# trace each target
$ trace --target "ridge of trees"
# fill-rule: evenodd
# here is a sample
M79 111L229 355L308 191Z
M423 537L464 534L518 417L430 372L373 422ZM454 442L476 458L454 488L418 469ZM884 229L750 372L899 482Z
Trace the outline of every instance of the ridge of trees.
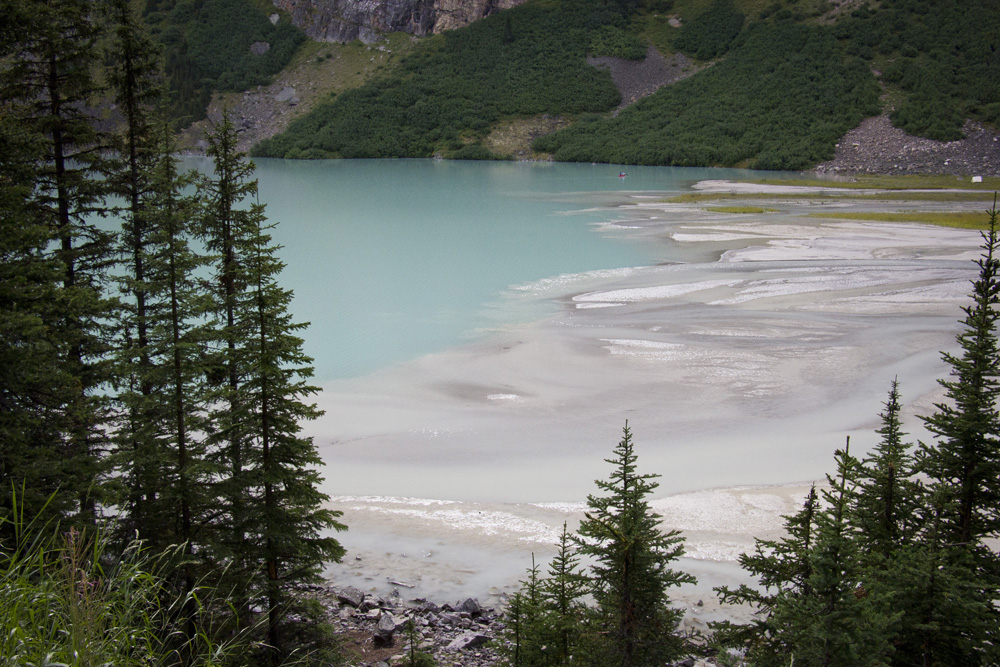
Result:
M777 0L760 11L733 0L697 2L584 0L570 3L531 1L458 30L424 40L397 70L317 106L285 132L254 147L253 155L294 158L389 157L505 158L490 151L483 142L497 122L530 115L560 115L573 121L568 128L537 140L533 149L556 160L690 166L733 166L766 169L804 169L832 156L837 141L860 121L881 111L879 83L886 87L893 123L912 134L940 140L960 139L966 118L993 124L1000 122L1000 63L995 35L1000 34L1000 8L987 0L946 0L931 7L925 0L891 0L859 7L849 14L831 14L830 3ZM588 54L641 59L647 39L712 65L690 78L660 90L616 115L610 114L618 99L584 61ZM649 28L683 5L682 27Z

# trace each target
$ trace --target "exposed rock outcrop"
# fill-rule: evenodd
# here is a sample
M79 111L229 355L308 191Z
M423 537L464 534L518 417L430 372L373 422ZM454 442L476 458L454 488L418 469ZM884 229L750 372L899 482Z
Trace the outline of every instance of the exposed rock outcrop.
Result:
M496 12L519 4L525 0L274 0L274 4L290 14L293 22L313 40L344 43L359 39L367 44L378 40L379 33L404 32L420 36L461 27Z

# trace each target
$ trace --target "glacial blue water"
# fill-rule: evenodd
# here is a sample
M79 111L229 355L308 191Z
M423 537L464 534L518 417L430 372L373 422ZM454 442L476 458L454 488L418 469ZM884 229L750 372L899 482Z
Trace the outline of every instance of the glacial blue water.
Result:
M262 159L256 161L260 196L286 264L280 282L294 291L293 311L297 320L311 322L304 335L306 352L315 360L315 382L357 376L471 340L510 319L534 317L540 313L519 307L509 297L511 287L559 275L684 259L664 256L662 246L643 244L607 230L602 224L615 218L614 208L637 192L682 192L701 179L750 178L754 171L541 163L392 160L297 161ZM209 161L192 158L188 164L209 171Z

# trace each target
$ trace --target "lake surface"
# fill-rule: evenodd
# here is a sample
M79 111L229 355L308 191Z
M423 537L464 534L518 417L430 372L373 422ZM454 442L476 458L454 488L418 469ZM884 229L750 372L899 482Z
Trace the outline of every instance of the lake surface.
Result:
M939 351L952 349L978 251L979 233L913 224L882 224L813 217L815 211L934 210L933 202L881 202L798 198L732 201L761 208L749 216L705 205L663 202L667 195L710 186L738 193L742 187L719 179L780 178L786 175L732 170L645 168L592 165L413 161L258 162L260 193L286 264L281 283L295 291L293 310L298 320L313 322L303 335L323 389L315 398L325 416L302 426L324 460L322 488L351 530L339 537L349 557L328 571L331 579L386 594L400 580L414 587L406 593L446 601L468 596L488 597L515 589L535 553L543 565L564 522L574 529L596 480L608 477L607 457L629 420L642 471L662 475L652 506L688 539L683 569L698 575L701 583L682 592L691 614L729 614L711 603L713 585L744 583L735 559L759 537L775 537L808 488L832 469L833 453L850 435L852 453L860 457L877 442L878 415L893 377L901 382L905 431L926 439L917 415L931 413L941 396L937 379L947 372Z
M751 178L750 171L569 164L416 160L297 161L256 159L260 197L270 221L278 224L271 234L283 247L279 255L286 264L280 282L295 292L292 308L297 320L312 323L305 335L305 351L314 358L317 382L358 376L469 340L512 321L537 318L547 306L509 298L511 288L557 275L686 260L663 246L634 240L605 225L613 218L613 209L637 191L678 192L705 178ZM211 169L208 160L192 160L203 170Z

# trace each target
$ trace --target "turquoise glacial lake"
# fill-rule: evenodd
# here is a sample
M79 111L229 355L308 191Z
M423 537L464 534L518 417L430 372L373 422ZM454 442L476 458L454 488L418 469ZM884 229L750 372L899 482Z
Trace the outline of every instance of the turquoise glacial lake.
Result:
M668 256L662 244L642 243L608 228L617 207L642 194L684 192L699 180L777 176L743 170L699 169L579 164L405 160L300 161L256 159L259 193L286 265L280 282L294 291L293 311L297 320L311 323L304 335L306 352L314 359L316 383L357 376L467 342L509 322L544 316L538 304L519 303L515 287L561 275L685 260ZM208 172L210 161L194 157L185 163Z

